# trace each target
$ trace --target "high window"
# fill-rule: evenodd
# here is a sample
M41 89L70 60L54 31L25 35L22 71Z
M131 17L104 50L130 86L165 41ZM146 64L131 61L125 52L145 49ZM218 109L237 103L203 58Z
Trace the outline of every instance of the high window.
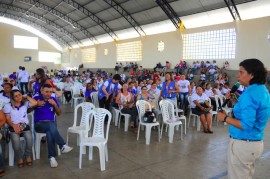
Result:
M135 41L133 42L121 43L117 44L117 61L130 61L132 62L137 61L141 61L142 59L142 42L140 41Z
M196 60L203 59L234 59L235 57L236 37L236 33L234 28L230 28L232 29L227 29L212 31L202 32L198 33L184 34L183 37L183 59L192 59Z
M84 48L86 49L81 49L82 61L83 62L96 62L96 48Z
M32 49L37 50L38 48L38 39L37 37L33 37L23 36L14 35L14 48L27 49Z

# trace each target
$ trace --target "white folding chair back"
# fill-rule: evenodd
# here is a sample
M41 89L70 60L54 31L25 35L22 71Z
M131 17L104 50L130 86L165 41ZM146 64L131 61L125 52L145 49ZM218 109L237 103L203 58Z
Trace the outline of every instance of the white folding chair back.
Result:
M139 124L137 136L137 140L139 139L140 127L142 125L146 127L145 135L146 139L146 144L150 145L151 129L154 126L158 126L158 139L160 142L160 126L159 122L147 123L144 122L143 117L146 111L152 111L150 103L144 100L138 100L136 103L136 105L139 117Z
M79 85L75 85L71 87L72 102L73 102L74 107L76 107L78 103L79 99L80 100L84 101L85 98L80 96L80 86Z
M78 104L75 108L74 114L74 118L73 125L72 126L68 128L67 133L67 140L66 142L68 146L69 137L68 133L74 133L78 134L77 143L78 146L83 135L83 132L85 132L86 125L88 125L85 123L89 122L88 117L89 117L88 114L89 111L94 109L95 107L92 103L86 102L85 102ZM78 111L81 107L82 112L81 115L80 123L78 126Z
M96 106L94 107L99 108L98 94L98 92L92 92L91 95L92 103Z
M79 163L79 167L80 169L82 165L82 161L83 147L88 145L89 149L89 160L92 160L93 146L98 147L99 151L100 159L100 163L101 171L105 171L105 161L108 161L108 151L107 144L108 140L109 130L111 119L111 113L107 110L103 108L96 108L94 109L89 111L87 115L90 121L86 122L85 136L83 136L80 142L80 148ZM91 128L92 120L92 116L94 120L93 132L91 137L88 137L88 132ZM106 125L106 135L105 132L105 117L108 116L108 120Z
M164 124L167 124L169 127L169 133L168 131L169 137L169 143L172 143L173 141L174 131L174 127L180 125L181 127L181 141L182 139L182 131L183 133L182 126L182 122L176 119L175 115L174 104L169 100L161 100L159 104L160 106L163 119L163 121L161 129L161 138L162 136L163 128Z
M191 96L188 96L188 101L190 105L189 106L189 111L190 109L189 115L188 126L189 128L190 120L191 116L193 116L193 128L195 125L195 121L197 124L197 131L200 131L201 122L200 121L200 116L197 115L192 113L191 102Z
M233 108L229 108L226 103L225 107L222 108L228 116L230 114L231 116ZM224 95L219 95L219 99L221 103L222 106L226 98Z
M62 93L63 94L64 93L63 89L64 91L64 82L59 82L58 81L57 86L60 90ZM66 102L64 95L62 95L61 98L63 104L67 103Z

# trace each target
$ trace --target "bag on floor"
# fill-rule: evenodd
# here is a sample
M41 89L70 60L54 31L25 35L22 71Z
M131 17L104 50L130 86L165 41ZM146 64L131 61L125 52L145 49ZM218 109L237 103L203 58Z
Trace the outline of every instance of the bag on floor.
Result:
M156 122L155 113L151 111L146 111L143 117L143 121L146 123L151 123Z

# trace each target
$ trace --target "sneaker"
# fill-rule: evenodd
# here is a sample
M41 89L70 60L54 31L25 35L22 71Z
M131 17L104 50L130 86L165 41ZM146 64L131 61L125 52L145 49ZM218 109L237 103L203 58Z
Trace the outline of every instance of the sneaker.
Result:
M62 153L67 153L69 152L74 148L67 145L64 145L61 150Z
M56 168L58 165L58 164L55 158L53 157L52 157L48 160L50 161L50 165L52 168Z

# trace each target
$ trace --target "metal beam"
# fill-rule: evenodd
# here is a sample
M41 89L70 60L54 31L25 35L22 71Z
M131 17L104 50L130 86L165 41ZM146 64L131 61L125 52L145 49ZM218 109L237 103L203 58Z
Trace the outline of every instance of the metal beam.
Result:
M59 36L54 33L53 31L49 30L44 27L37 24L33 21L28 20L12 14L1 12L0 11L0 16L2 16L15 20L19 22L22 22L33 27L34 28L35 28L43 32L49 36L53 39L57 41L60 44L62 44L62 46L67 47L71 47L70 45Z
M4 8L4 9L13 11L18 12L24 14L27 16L34 18L54 27L66 36L76 43L80 44L80 42L76 37L60 26L52 21L48 20L50 19L45 18L27 10L13 6L6 4L4 4L0 3L0 8ZM21 18L23 17L22 15ZM19 18L18 20L20 20Z
M44 4L39 2L36 0L19 0L22 2L27 3L25 4L35 5L36 8L39 8L47 12L49 12L59 18L68 23L73 27L78 29L88 38L95 44L96 40L97 41L95 37L87 30L79 24L73 20L62 13Z
M228 8L234 20L241 20L241 18L235 3L234 0L224 0L224 1Z
M181 28L180 27L181 22L182 22L178 16L177 14L166 0L156 0L156 2L168 17L170 19L177 29Z
M104 22L98 17L94 14L92 13L87 9L76 2L72 0L63 0L63 2L67 3L67 4L76 9L80 11L95 22L98 25L107 33L114 39L118 39L117 35L113 32L113 30L109 28L105 22Z
M105 2L113 8L128 21L131 26L135 29L140 36L142 36L146 35L142 28L140 26L127 11L117 3L113 0L104 0Z

